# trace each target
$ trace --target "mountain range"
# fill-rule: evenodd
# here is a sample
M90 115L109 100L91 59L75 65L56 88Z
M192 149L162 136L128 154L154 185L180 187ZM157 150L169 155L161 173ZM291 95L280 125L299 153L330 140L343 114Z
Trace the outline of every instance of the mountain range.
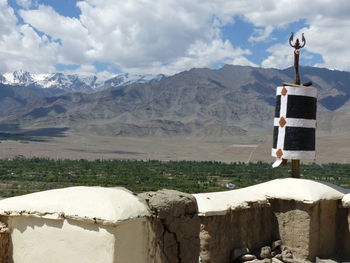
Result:
M27 76L21 79L21 85L9 82L6 74L1 79L7 79L0 87L0 131L15 129L68 128L74 131L82 131L103 135L126 136L184 136L222 136L243 135L252 131L271 131L274 109L276 87L285 82L293 82L293 67L284 70L227 65L219 69L196 68L167 77L161 75L143 82L139 81L128 82L126 77L120 83L117 77L103 82L103 88L96 88L94 77L78 80L89 88L71 88L74 81L66 82L62 81L60 85L52 86L48 89L41 88L38 78ZM327 132L350 132L350 73L314 67L300 67L302 82L312 81L318 92L318 129ZM65 90L64 94L56 90ZM77 89L81 92L70 92Z
M129 85L135 83L146 83L159 80L165 77L163 74L155 75L141 75L125 73L121 73L109 78L100 78L95 75L89 75L67 74L61 73L39 74L34 74L20 70L12 73L6 73L2 75L0 73L0 83L15 86L33 87L46 88L56 90L56 92L78 92L91 93L108 88Z

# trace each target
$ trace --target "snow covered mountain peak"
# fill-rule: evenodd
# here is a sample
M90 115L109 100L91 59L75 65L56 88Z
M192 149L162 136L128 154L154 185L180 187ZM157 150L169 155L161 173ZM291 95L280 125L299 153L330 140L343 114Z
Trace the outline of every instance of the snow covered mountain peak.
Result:
M20 70L12 73L6 73L2 76L5 78L5 84L29 84L33 82L34 81L30 73Z
M49 88L58 89L70 92L79 92L90 93L99 90L101 90L112 87L127 86L136 83L144 83L158 81L165 77L163 74L155 75L135 75L127 73L120 73L109 79L98 79L98 77L94 75L84 75L59 73L37 74L31 73L20 70L12 73L6 73L2 75L0 73L0 83L6 84L8 85L25 86L33 85L42 88Z

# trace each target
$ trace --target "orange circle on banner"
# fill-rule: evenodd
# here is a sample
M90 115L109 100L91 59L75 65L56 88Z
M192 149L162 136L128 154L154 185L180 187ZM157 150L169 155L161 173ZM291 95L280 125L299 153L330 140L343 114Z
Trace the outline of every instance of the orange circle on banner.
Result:
M284 97L287 93L288 91L284 86L281 92L281 93Z
M279 159L280 158L283 156L283 152L280 148L276 153L276 155Z
M281 117L279 121L280 128L281 126L283 128L286 124L287 123L284 117Z

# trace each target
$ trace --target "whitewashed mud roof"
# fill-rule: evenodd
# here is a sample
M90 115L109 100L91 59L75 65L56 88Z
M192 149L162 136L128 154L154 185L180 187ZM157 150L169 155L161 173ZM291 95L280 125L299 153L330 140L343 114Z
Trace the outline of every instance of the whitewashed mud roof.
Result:
M123 188L84 187L70 187L68 188L58 189L45 191L11 198L0 200L0 214L14 216L31 216L55 219L62 219L67 218L82 221L94 222L102 224L117 224L127 220L143 218L149 215L148 207L143 203L131 192Z
M236 190L221 192L196 194L194 195L197 200L200 215L206 215L204 216L224 214L230 210L239 209L252 206L253 205L261 205L268 204L268 199L294 200L309 203L313 203L322 200L339 200L343 198L346 193L349 193L349 189L345 189L329 183L311 180L290 178L286 178L282 179L277 179L260 184ZM349 207L350 205L350 196L349 198Z
M342 202L343 206L346 207L350 208L350 193L348 194L347 194L343 197Z
M310 203L316 202L320 200L337 200L342 198L349 190L340 187L330 183L313 180L302 179L288 178L282 179L276 179L271 181L256 185L246 188L247 190L262 194L268 198L273 199L293 200L305 202Z
M265 196L258 193L247 191L247 188L221 192L194 194L197 201L199 214L204 216L217 215L223 215L227 213L227 211L232 210L251 207L253 204L257 206L262 205L260 206L268 205L268 201Z

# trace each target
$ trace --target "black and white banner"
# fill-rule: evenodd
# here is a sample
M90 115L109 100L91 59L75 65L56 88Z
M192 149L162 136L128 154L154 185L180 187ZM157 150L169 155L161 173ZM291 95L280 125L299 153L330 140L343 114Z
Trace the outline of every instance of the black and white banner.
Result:
M317 92L316 88L309 87L298 85L277 87L276 98L276 108L274 122L272 156L278 158L272 167L276 167L280 165L283 159L315 159L315 140L316 118L317 96Z

